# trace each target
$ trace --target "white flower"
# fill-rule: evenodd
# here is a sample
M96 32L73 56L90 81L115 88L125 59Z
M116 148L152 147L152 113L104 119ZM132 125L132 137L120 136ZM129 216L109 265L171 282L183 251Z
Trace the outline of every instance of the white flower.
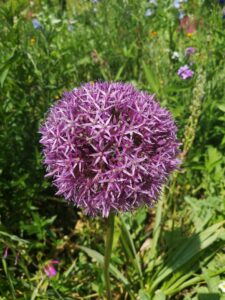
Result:
M175 50L172 54L171 58L175 60L175 59L179 59L180 56L178 52L176 51Z
M173 5L175 8L179 9L182 3L184 3L188 1L186 0L174 0Z
M145 15L147 17L152 15L153 13L153 12L150 8L146 10Z
M149 0L148 2L151 4L156 5L157 5L157 0Z
M225 292L225 281L224 281L218 285L218 287L224 294Z

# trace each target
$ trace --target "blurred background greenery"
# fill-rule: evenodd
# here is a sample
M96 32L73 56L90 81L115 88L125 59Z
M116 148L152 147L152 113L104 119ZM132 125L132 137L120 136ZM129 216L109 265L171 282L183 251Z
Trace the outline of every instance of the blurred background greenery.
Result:
M54 195L55 191L50 182L45 179L38 130L50 106L61 97L63 91L72 89L85 82L98 80L131 82L138 88L155 93L159 102L170 110L175 118L179 129L179 137L183 143L181 157L183 163L181 169L174 175L166 186L161 200L155 208L139 210L135 213L117 217L111 269L114 299L163 300L167 299L204 300L225 299L219 286L225 279L224 219L225 209L225 112L224 81L225 73L224 56L225 42L223 1L192 0L184 1L160 0L156 1L134 0L35 0L1 0L0 5L0 143L0 249L2 256L0 267L0 299L104 299L104 285L101 267L104 250L104 219L86 217L77 209ZM183 81L177 74L178 68L188 64L195 76ZM51 266L58 270L55 276L48 276L45 269ZM192 46L196 53L188 55L185 50ZM52 260L57 260L57 267Z

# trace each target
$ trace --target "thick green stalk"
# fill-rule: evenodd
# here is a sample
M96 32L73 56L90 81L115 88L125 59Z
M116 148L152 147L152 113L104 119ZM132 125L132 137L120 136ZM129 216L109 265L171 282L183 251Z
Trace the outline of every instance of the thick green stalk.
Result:
M112 300L112 298L110 286L110 281L109 270L110 260L112 249L113 240L114 230L114 214L110 213L110 214L107 220L106 238L105 247L104 268L104 275L106 287L106 291L107 297L108 300Z

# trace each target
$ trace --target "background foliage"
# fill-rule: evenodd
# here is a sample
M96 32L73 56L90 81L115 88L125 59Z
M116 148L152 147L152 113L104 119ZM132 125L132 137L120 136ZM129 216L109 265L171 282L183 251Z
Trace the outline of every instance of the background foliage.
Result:
M104 299L104 285L101 267L104 250L104 220L86 217L80 211L54 196L54 189L44 176L38 130L50 105L59 99L64 90L70 90L86 81L105 80L131 82L139 88L155 93L161 104L171 110L179 128L179 137L183 142L181 157L183 165L166 186L161 200L154 209L139 209L135 214L126 214L122 217L117 217L111 269L114 299L162 300L167 299L204 300L225 299L217 286L225 279L224 225L225 191L225 140L224 51L225 44L224 23L221 1L188 0L181 4L178 10L170 0L157 1L157 5L143 0L62 1L50 0L35 1L21 0L7 0L0 3L0 118L1 122L0 141L1 148L0 163L0 208L1 212L0 235L0 250L2 254L2 263L0 267L0 299ZM187 63L194 72L194 77L183 81L177 74L178 68ZM49 278L43 270L50 260L59 260L57 275ZM188 16L194 30L190 33L186 25L181 25L182 14ZM185 49L191 46L197 50L194 55L186 55ZM34 18L41 22L37 29L33 25Z

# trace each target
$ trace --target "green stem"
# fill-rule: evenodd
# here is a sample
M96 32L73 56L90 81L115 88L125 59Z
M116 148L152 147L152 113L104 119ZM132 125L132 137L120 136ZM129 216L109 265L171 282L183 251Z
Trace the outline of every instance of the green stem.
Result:
M114 230L114 214L110 213L110 214L107 220L107 227L106 236L105 249L104 268L104 275L106 287L106 291L107 297L108 300L112 300L110 285L110 281L109 270L110 260L112 249L113 238Z

